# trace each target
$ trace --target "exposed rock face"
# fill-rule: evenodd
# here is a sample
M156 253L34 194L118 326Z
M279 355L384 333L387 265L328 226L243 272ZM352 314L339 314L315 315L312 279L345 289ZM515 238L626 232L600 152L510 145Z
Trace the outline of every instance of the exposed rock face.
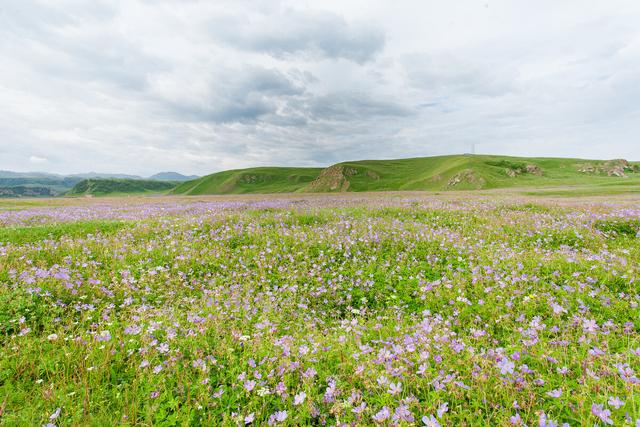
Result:
M539 166L530 164L527 164L525 167L525 172L531 174L539 176L543 175L542 174L542 170Z
M538 176L542 176L542 170L539 166L531 164L525 164L527 165L508 168L506 170L506 174L510 177L514 178L522 174L532 174Z
M617 159L615 160L611 160L604 163L603 168L609 176L626 177L626 171L632 171L631 166L627 160L621 159Z
M358 174L358 170L351 167L346 167L343 165L335 165L323 170L317 178L309 184L308 191L314 192L331 191L338 191L343 192L347 191L350 185L348 177L353 176Z
M476 172L472 169L466 169L453 176L448 182L448 187L454 187L466 184L479 189L483 187L486 183L485 179L477 176Z
M607 161L602 164L587 163L578 165L578 171L583 173L592 174L605 174L609 176L622 177L627 177L627 172L638 172L638 167L631 165L626 159L616 159Z
M258 181L256 176L254 175L243 175L242 177L241 175L240 181L246 183L254 183Z

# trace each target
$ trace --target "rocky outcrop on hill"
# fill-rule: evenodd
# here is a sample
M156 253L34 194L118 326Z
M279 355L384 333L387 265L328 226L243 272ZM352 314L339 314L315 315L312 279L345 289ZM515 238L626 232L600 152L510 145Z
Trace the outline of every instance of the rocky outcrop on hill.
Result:
M311 192L337 191L342 192L348 191L350 184L348 177L354 176L359 173L357 169L338 164L330 167L323 170L317 178L308 185L307 190Z
M510 177L514 178L520 175L525 174L530 174L538 176L542 176L542 170L539 166L531 164L527 164L525 165L520 165L511 167L506 169L506 174Z
M244 174L246 175L242 175L239 179L239 183L240 182L248 184L254 184L259 182L263 182L265 181L265 177L264 175L254 174Z
M478 189L483 188L486 183L485 178L479 177L473 169L466 169L451 177L448 182L448 187L455 187L459 186L470 187Z
M610 160L603 163L584 163L578 165L578 171L587 174L606 174L607 176L620 177L627 177L627 173L634 173L639 171L638 165L631 165L626 159L616 159L614 160Z

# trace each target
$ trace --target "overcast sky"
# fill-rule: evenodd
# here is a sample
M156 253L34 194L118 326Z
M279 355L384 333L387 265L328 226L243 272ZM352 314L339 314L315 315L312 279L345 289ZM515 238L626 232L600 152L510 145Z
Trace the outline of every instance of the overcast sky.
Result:
M431 1L317 0L302 1L182 0L1 0L0 5L0 168L21 171L38 170L65 173L93 171L150 174L164 170L203 174L225 169L263 165L326 165L344 160L425 156L468 152L475 143L477 152L516 155L640 159L640 0L482 0Z

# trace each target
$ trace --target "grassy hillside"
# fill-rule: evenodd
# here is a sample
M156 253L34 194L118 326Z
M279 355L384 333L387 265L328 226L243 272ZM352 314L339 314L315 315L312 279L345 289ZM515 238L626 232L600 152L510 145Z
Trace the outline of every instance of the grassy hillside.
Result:
M298 191L312 182L321 172L322 168L299 168L277 167L254 168L224 171L180 184L171 193L176 194L200 195L209 194L235 194L258 193L281 193Z
M471 156L459 155L382 161L362 161L341 163L323 171L324 179L319 179L306 190L315 191L369 191L392 190L462 190L519 187L539 187L605 184L617 181L621 182L640 178L637 166L623 162L592 161L575 159L539 158L523 158L499 156ZM336 186L338 179L343 184Z
M69 191L68 195L74 196L85 195L94 195L98 196L103 195L132 194L154 192L158 193L168 191L176 186L175 182L129 179L87 179L78 183Z
M368 160L340 163L324 169L310 168L253 168L220 172L181 184L174 189L171 193L192 195L213 194L267 193L296 192L318 192L424 190L440 191L506 188L529 188L533 189L566 186L606 187L619 184L628 189L640 188L640 169L638 165L621 160L603 161L556 158L527 158L480 155L453 155L445 156L390 160Z
M53 197L67 192L76 184L82 180L81 178L69 177L60 177L52 175L43 175L27 176L24 174L14 173L15 176L2 176L5 175L11 175L11 172L0 172L0 197Z

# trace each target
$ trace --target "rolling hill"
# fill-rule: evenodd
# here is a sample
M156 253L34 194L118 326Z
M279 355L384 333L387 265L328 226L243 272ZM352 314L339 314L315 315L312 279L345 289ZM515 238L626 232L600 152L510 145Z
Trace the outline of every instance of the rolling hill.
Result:
M637 185L640 192L640 166L636 163L630 163L625 160L591 160L556 158L533 158L481 155L452 155L444 156L389 160L368 160L339 163L326 168L261 167L220 172L182 183L173 189L170 193L188 195L305 192L349 192L372 191L425 190L435 191L510 188L538 188L565 186L606 186L616 183L627 185Z
M260 167L259 167L255 168L224 171L182 183L172 190L172 194L204 195L209 194L239 194L262 193L275 193L296 192L310 184L322 172L321 168Z
M85 179L74 186L66 195L77 196L94 195L98 196L105 195L132 194L145 193L159 193L164 192L176 186L175 182L134 179Z

